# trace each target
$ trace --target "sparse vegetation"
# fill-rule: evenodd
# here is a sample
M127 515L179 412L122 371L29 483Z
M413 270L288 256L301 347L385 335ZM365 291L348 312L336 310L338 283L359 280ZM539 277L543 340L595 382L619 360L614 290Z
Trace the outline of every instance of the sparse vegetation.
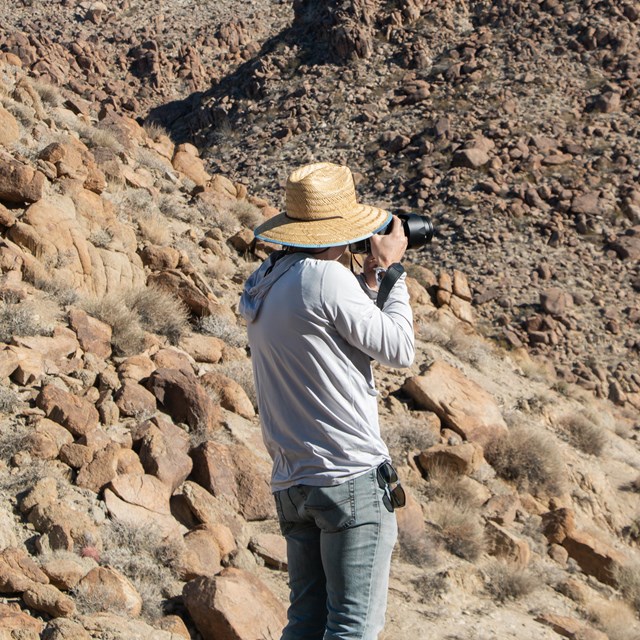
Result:
M207 276L215 280L220 280L229 277L235 273L235 268L232 262L223 258L217 258L210 262L207 267L205 272Z
M640 563L636 563L628 566L618 567L614 573L614 578L626 601L630 603L635 609L638 615L640 615Z
M247 343L246 331L225 317L219 316L210 316L212 315L199 318L196 324L195 329L200 333L218 338L230 345L236 347L244 347Z
M419 417L415 417L412 415L408 415L394 423L381 424L383 438L395 460L405 459L407 454L414 451L424 451L438 442L438 438Z
M151 120L147 120L143 123L143 127L147 135L150 139L155 141L161 136L168 136L168 132L165 127L156 121Z
M262 222L263 218L258 207L245 200L240 200L233 202L229 208L229 212L244 226L252 229Z
M49 331L40 325L40 321L33 309L27 303L21 303L13 304L4 302L0 302L0 341L6 343L10 342L13 336L28 336L45 335Z
M243 389L251 401L255 409L257 409L257 397L255 387L251 362L246 360L240 360L236 361L231 361L217 365L216 370L226 376L238 383Z
M532 572L521 568L516 565L497 560L494 560L485 567L483 571L485 582L485 588L497 602L502 603L508 600L516 600L531 593L538 586L538 581Z
M9 414L13 413L20 403L20 399L17 393L10 386L0 385L0 413Z
M59 88L51 84L35 79L30 79L30 84L39 96L43 104L46 104L55 107L59 106L64 102Z
M485 448L485 457L500 477L515 482L521 490L556 495L562 493L565 477L565 468L558 447L550 434L530 426L522 426L511 429L507 435L494 440Z
M95 247L100 248L107 248L110 244L113 238L112 234L109 230L105 229L97 229L90 235L88 239Z
M239 223L237 218L233 215L229 209L225 208L218 208L211 204L200 199L197 204L198 211L203 215L206 223L211 226L219 228L225 236L229 236L238 229Z
M436 525L447 550L457 556L470 561L476 560L485 549L484 533L479 521L478 512L472 509L444 501L438 501L428 505L427 518Z
M439 572L438 573L428 574L421 576L412 582L420 596L422 603L428 603L432 602L442 595L447 592L449 588L447 578L445 573Z
M138 220L138 224L143 237L154 245L165 246L171 244L172 235L165 219L160 215L154 214L147 217L142 217Z
M607 443L606 431L598 424L590 420L584 415L580 413L572 413L564 416L559 420L559 425L568 435L570 442L577 448L586 453L593 455L601 455Z
M637 640L638 636L638 631L637 620L632 609L625 602L618 600L613 600L609 602L601 601L592 603L587 606L587 614L590 621L598 628L605 633L609 640Z

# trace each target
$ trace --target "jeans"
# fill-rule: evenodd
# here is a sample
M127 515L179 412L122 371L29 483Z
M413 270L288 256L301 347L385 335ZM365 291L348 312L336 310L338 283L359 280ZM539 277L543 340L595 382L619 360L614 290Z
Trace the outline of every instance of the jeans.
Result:
M376 640L384 626L391 555L397 536L396 516L383 505L384 489L380 488L374 468L364 474L332 487L317 487L299 485L274 493L281 529L287 541L290 599L289 618L280 640Z

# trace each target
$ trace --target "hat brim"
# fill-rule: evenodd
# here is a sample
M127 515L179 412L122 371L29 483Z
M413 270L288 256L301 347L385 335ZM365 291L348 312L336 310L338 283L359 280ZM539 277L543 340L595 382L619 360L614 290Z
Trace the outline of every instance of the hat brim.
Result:
M338 246L344 245L365 239L384 228L392 220L392 215L388 211L366 205L358 205L357 210L346 217L325 218L320 220L304 221L293 219L284 214L274 216L254 230L255 237L268 242L288 246L307 248L316 248Z

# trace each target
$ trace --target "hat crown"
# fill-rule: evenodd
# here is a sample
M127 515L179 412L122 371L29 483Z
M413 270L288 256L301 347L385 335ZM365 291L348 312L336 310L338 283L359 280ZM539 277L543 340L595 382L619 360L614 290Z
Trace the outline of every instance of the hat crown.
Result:
M345 218L356 213L359 206L357 201L353 176L348 167L329 163L316 163L302 167L290 174L286 188L286 215L290 218L303 221L321 220L335 218Z

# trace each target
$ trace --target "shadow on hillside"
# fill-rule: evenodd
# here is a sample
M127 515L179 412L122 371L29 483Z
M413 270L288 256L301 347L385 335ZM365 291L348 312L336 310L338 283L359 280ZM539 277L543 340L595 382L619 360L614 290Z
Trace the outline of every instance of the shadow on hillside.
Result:
M151 110L145 121L159 123L167 130L175 143L191 142L197 146L204 144L212 128L232 126L237 114L237 106L228 110L218 105L227 97L237 100L258 100L266 96L265 86L269 76L269 59L280 52L285 53L286 48L298 48L295 58L288 60L285 68L277 70L279 77L284 79L293 77L300 65L312 66L338 63L328 44L321 17L317 11L309 10L303 19L297 20L289 27L265 41L255 56L243 63L204 92L196 92L182 100L172 101Z

